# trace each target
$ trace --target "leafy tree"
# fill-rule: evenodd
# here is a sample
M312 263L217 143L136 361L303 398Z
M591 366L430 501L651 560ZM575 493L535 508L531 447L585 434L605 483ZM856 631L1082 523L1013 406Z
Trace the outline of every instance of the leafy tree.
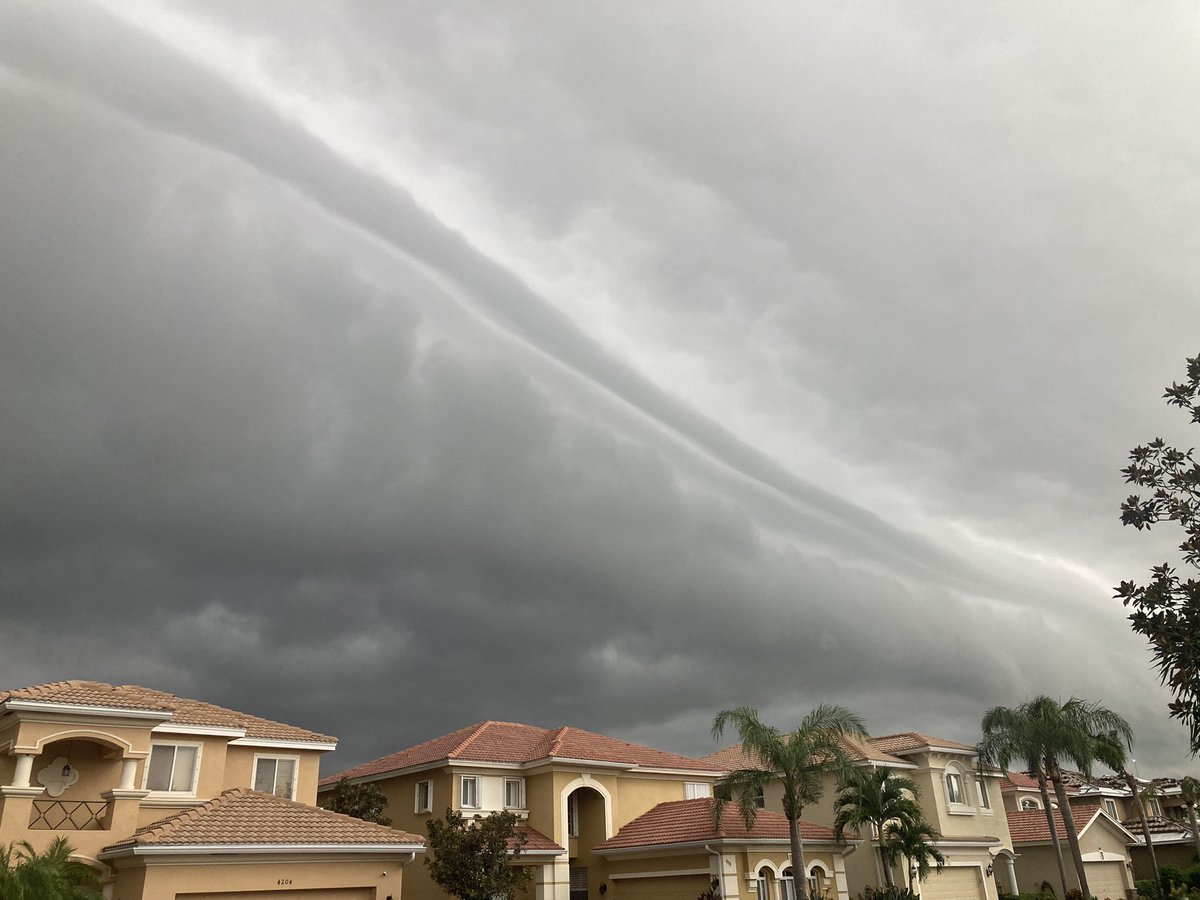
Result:
M933 844L942 837L939 831L922 818L911 822L893 821L887 827L885 849L889 863L894 863L901 855L907 860L908 890L911 894L914 889L914 875L922 881L927 879L934 866L939 873L945 865L945 856Z
M1093 764L1105 750L1098 737L1105 734L1130 746L1133 731L1122 716L1098 704L1073 697L1064 704L1046 696L1039 696L1014 709L999 707L989 710L982 722L984 740L980 746L981 758L991 758L1004 768L1012 756L1023 756L1027 751L1035 754L1046 777L1053 785L1082 895L1091 897L1071 809L1068 801L1061 760L1068 760L1086 775L1090 775ZM988 734L997 735L988 757ZM1052 816L1048 816L1052 835L1055 831ZM1011 743L1002 739L1005 734L1014 736Z
M38 852L26 841L0 847L0 900L103 900L96 873L83 863L71 858L72 849L64 837L56 837L45 851Z
M843 781L834 805L834 831L839 841L844 839L844 833L847 828L861 831L864 825L874 826L877 839L877 848L886 884L889 888L895 886L890 864L894 858L887 846L887 826L894 822L907 832L923 820L923 814L916 800L918 788L911 779L895 775L888 767L854 770Z
M328 808L333 811L386 826L391 826L391 819L382 813L389 802L378 786L372 783L353 783L344 775L338 782L331 795Z
M529 869L515 864L526 844L526 835L517 829L517 815L507 811L494 812L485 817L468 820L460 813L447 809L444 820L427 820L428 849L430 853L424 860L432 878L444 891L463 900L510 900L532 878Z
M716 786L715 815L719 816L724 797L738 804L747 828L752 826L757 813L757 799L768 784L778 780L783 790L783 812L789 823L790 846L793 871L800 874L793 881L798 900L807 900L807 885L802 873L807 872L798 824L805 806L817 802L823 793L825 777L828 773L842 774L850 765L841 739L847 735L866 735L861 718L842 707L833 705L820 705L805 716L793 732L786 734L760 721L756 710L746 707L723 710L714 719L713 736L718 739L729 726L737 730L744 756L759 764L729 772Z
M1168 708L1172 717L1180 719L1189 731L1192 753L1200 751L1200 582L1193 578L1181 579L1169 562L1151 568L1150 581L1142 586L1125 580L1116 589L1116 597L1133 610L1129 616L1133 630L1149 639L1161 678L1175 696ZM1121 523L1144 531L1163 521L1177 521L1186 535L1179 547L1185 565L1200 569L1200 465L1193 458L1193 449L1182 451L1157 438L1130 451L1130 464L1122 470L1126 482L1151 492L1149 496L1131 495L1121 505ZM1172 384L1163 394L1169 405L1189 411L1193 423L1200 424L1200 355L1187 360L1187 382Z
M1188 811L1189 821L1192 829L1197 858L1200 858L1200 829L1197 825L1196 807L1197 801L1200 797L1200 781L1191 776L1186 776L1180 780L1181 798Z

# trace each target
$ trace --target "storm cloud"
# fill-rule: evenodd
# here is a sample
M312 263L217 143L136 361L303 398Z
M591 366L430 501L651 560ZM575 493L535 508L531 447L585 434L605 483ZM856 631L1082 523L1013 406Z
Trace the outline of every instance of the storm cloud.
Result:
M0 193L2 508L3 683L11 687L71 676L137 682L330 732L342 739L333 770L484 718L584 727L682 752L708 752L711 716L725 705L753 705L784 726L820 701L859 710L875 734L910 728L972 741L984 708L1041 693L1099 698L1134 721L1142 770L1181 771L1187 741L1110 587L1168 556L1173 536L1127 534L1116 521L1125 451L1156 433L1195 442L1156 397L1198 347L1196 111L1179 86L1196 80L1195 14L1185 8L870 6L593 5L175 4L25 2L0 9Z

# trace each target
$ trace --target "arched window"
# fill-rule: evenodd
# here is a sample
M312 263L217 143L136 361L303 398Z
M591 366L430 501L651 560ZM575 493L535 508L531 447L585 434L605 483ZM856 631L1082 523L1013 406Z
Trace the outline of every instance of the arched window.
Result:
M1040 803L1036 799L1030 798L1023 798L1020 802L1020 808L1023 810L1032 810L1041 809Z
M780 888L781 900L795 900L796 896L792 867L787 867L782 874L780 884Z
M950 805L966 805L966 793L965 780L962 772L956 765L949 765L944 772L944 778L947 800Z
M771 871L766 867L759 868L757 879L757 888L758 900L770 900L770 895L769 888L771 877Z
M814 862L809 867L809 872L807 880L807 887L809 896L813 898L821 898L828 882L828 873L820 862Z

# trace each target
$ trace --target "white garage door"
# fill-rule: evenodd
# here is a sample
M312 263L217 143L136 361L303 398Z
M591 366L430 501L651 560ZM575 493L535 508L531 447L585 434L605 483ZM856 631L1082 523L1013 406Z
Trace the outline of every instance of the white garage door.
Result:
M921 884L921 900L983 900L985 896L982 880L982 873L978 867L947 867L939 873L932 873L929 879Z
M1124 900L1125 896L1124 863L1120 861L1113 862L1086 862L1086 871L1089 888L1093 896L1101 900Z

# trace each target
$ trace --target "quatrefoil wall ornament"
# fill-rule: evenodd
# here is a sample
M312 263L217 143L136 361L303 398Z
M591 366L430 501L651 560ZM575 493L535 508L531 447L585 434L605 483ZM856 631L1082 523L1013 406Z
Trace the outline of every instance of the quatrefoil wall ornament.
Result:
M56 758L47 766L37 773L36 780L45 787L49 796L58 797L69 787L78 781L79 777L78 770L70 766L67 758L61 756Z

